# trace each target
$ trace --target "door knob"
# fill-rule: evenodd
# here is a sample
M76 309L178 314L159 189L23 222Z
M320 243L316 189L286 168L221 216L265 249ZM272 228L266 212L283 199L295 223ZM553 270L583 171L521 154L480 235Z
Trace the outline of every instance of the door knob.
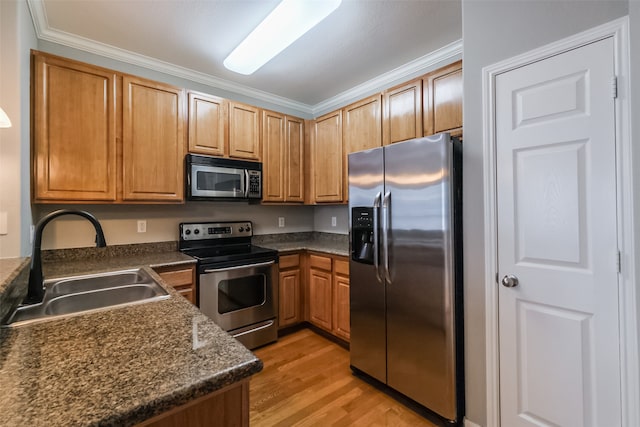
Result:
M518 286L519 282L518 278L516 276L512 275L506 275L502 278L501 283L502 285L508 288L512 288Z

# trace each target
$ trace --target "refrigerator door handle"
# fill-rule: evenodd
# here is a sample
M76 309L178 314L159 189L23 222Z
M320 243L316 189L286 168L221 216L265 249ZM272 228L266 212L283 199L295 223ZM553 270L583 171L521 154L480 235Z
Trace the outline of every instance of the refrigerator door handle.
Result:
M382 203L383 220L382 221L382 234L383 264L384 276L387 283L391 285L391 277L389 263L389 239L390 217L391 192L387 192L384 196Z
M381 192L378 192L375 197L373 205L373 245L374 251L373 256L373 260L376 278L379 283L383 284L383 278L380 271L380 255L379 250L380 246L379 229L379 221L381 198Z

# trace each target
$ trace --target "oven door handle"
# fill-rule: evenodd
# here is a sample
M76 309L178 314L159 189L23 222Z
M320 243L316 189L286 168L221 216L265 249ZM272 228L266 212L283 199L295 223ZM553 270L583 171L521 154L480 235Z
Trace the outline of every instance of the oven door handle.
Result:
M275 263L275 261L270 261L266 262L251 264L237 266L217 269L207 269L203 272L205 273L213 273L229 271L234 270L250 268L255 267L259 267L271 265Z

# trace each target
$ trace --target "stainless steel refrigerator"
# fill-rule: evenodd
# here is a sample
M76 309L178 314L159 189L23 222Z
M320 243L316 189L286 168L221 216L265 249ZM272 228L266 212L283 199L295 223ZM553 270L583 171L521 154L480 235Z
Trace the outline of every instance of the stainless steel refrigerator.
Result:
M351 326L350 357L352 369L376 379L447 420L461 423L464 409L463 352L461 217L461 143L446 133L415 139L349 155L350 293Z

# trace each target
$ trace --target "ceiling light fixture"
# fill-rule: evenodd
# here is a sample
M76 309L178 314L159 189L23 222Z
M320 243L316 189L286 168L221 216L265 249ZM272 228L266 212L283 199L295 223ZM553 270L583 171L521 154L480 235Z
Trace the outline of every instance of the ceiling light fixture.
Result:
M0 128L8 128L12 126L12 124L9 118L5 112L1 107L0 109Z
M245 75L250 75L286 48L338 8L343 0L283 0L229 55L223 62L225 67L230 70Z

